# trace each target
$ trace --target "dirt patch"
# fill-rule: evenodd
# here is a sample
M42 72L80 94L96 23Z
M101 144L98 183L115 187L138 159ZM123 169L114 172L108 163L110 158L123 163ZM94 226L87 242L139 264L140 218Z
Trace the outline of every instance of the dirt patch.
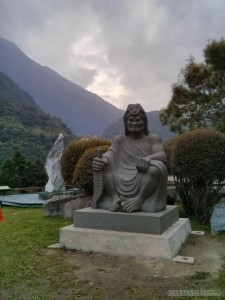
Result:
M104 299L142 299L165 298L168 290L206 289L209 290L217 288L216 279L224 263L225 251L224 243L217 241L213 236L209 235L201 236L190 235L179 254L185 256L190 256L195 258L194 264L189 264L181 263L160 259L151 259L128 257L119 257L93 253L83 253L79 251L64 251L62 254L66 262L74 267L74 276L79 280L87 280L95 288L101 291ZM48 254L53 253L58 250L47 250Z

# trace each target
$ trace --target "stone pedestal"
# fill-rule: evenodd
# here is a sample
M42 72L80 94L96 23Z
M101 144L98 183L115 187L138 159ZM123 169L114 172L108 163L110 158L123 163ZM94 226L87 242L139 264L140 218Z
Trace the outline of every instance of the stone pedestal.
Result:
M171 259L177 255L180 249L190 233L191 229L189 219L178 219L178 209L174 206L167 206L167 210L157 213L142 213L142 212L127 214L129 213L113 213L103 210L98 210L87 208L79 210L74 213L74 224L60 229L60 246L70 249L74 249L84 251L90 251L114 255Z
M157 234L161 234L172 225L179 219L179 212L176 206L172 206L167 205L166 209L162 211L154 213L142 212L129 213L121 212L111 212L107 210L99 209L91 209L90 207L78 210L74 212L74 227L117 231L129 232L142 233Z

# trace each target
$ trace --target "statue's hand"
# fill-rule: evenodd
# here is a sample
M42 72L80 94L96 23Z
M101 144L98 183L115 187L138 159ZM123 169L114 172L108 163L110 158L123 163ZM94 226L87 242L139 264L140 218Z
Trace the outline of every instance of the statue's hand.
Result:
M139 172L147 173L145 172L147 172L150 165L150 161L143 158L142 158L138 160L136 167L138 171Z
M108 162L107 158L103 157L102 158L96 157L95 157L92 162L92 167L93 171L101 171L107 166Z

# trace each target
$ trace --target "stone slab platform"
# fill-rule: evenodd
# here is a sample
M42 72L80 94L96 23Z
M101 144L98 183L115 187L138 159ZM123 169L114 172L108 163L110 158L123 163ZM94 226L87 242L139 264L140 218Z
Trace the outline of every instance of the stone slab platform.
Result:
M116 231L129 232L143 233L154 234L161 234L173 224L178 221L179 217L178 207L171 205L167 205L165 210L158 212L154 213L142 212L129 213L121 212L111 212L107 210L87 208L82 209L74 211L74 227Z
M60 229L60 246L69 249L85 251L90 252L88 251L113 255L124 256L131 256L151 258L173 259L178 253L191 231L189 219L181 219L180 219L160 235L152 234L114 231L74 227L73 224Z

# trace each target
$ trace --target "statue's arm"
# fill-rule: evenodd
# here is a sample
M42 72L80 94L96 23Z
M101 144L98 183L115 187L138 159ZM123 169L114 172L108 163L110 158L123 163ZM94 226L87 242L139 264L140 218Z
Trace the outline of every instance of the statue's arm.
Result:
M108 162L111 161L115 160L115 156L119 151L123 138L120 134L119 136L117 136L113 138L111 146L109 148L103 155L104 158L107 159Z
M148 142L149 146L149 153L151 153L149 156L142 158L139 159L137 163L136 167L139 172L147 172L147 171L151 164L151 161L156 160L163 162L165 164L167 160L163 145L162 144L161 139L158 135L154 135L152 134L149 138Z
M167 159L163 145L161 139L158 135L152 135L151 138L151 143L150 141L151 147L151 155L149 157L150 160L158 160L164 163L166 163Z
M103 154L101 158L97 157L94 158L92 162L92 167L93 171L100 171L104 169L110 162L111 161L115 160L115 153L117 153L119 146L121 143L122 136L118 136L113 139L112 144L107 151Z

